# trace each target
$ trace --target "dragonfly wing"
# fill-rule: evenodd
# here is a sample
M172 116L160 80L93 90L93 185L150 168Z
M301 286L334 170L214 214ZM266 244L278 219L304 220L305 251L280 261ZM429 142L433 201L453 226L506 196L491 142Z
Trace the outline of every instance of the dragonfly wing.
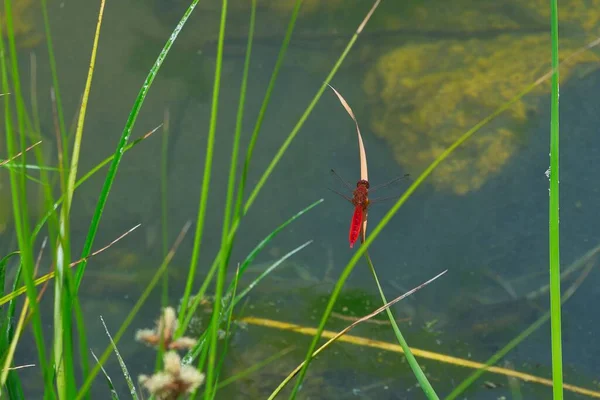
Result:
M360 206L356 206L352 217L349 235L350 248L352 248L354 244L357 240L359 236L361 231L364 214L363 208Z

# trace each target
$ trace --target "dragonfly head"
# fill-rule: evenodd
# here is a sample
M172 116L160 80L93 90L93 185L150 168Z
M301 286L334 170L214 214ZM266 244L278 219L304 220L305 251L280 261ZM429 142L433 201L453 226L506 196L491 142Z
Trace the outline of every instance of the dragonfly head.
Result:
M370 185L368 181L366 180L362 180L362 179L357 182L357 187L363 186L367 188L368 189Z

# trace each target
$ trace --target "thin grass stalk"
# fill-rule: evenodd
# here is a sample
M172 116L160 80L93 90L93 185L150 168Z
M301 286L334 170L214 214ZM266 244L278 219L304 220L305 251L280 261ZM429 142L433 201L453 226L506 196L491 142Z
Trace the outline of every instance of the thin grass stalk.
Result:
M61 141L63 145L62 149L62 153L65 158L63 160L63 165L59 166L66 169L68 165L68 148L67 131L65 126L64 117L57 70L55 57L53 47L50 25L47 8L47 0L41 0L42 8L42 12L44 23L45 34L47 43L47 48L52 79L53 91L55 99L56 115Z
M193 249L187 281L183 299L184 306L186 305L192 288L204 231L204 225L209 192L215 138L218 112L221 73L227 11L227 0L222 0L220 24L219 34L217 48L217 53L212 98L211 115L205 155L205 161L201 192L200 196ZM219 273L219 277L215 293L215 300L212 319L214 323L210 343L209 360L207 369L205 398L210 399L214 376L214 367L216 359L217 337L218 320L220 313L221 298L224 281L224 271Z
M163 124L161 150L161 220L162 242L162 252L163 257L167 255L168 249L168 181L168 150L170 127L170 113L167 108L164 113ZM167 303L162 306L167 306Z
M364 27L379 4L381 0L377 0L353 36L336 62L322 85L309 104L305 111L288 136L255 186L250 196L243 206L239 205L242 201L239 196L243 196L243 190L245 187L245 176L243 171L238 190L238 197L236 209L240 208L243 211L236 211L229 234L228 242L233 242L242 216L246 214L258 195L260 191L278 163L312 111L325 90L328 84L335 75L353 46ZM220 249L216 257L198 294L203 294L211 280L224 254L223 249ZM291 24L295 21L296 15L298 10L295 9L288 26L288 31L279 54L287 49L288 39L288 35L291 39ZM196 294L194 304L190 308L187 315L191 317L195 311L199 303L201 297ZM248 165L252 155L250 146L248 149L246 163L243 169L248 170ZM266 111L266 105L268 102L263 101L263 106ZM268 88L266 96L270 93ZM188 325L182 324L181 328ZM272 75L271 80L275 80ZM255 130L256 135L259 130ZM180 330L179 335L183 332Z
M161 154L161 188L160 192L161 200L161 221L162 243L162 256L165 257L168 252L168 168L168 150L170 121L170 114L168 109L166 109L164 114L163 123L163 132ZM167 273L163 275L162 290L162 306L164 310L168 305L169 299L168 294L169 274Z
M45 224L54 214L56 209L63 203L65 194L63 194L48 210L36 225L32 234L32 242L34 242ZM81 177L75 184L75 189L76 189L90 178L102 168L114 159L115 155L113 154L102 161ZM157 130L160 126L140 137L123 148L123 153L128 151L146 139Z
M86 396L96 376L100 371L102 365L105 364L113 349L113 346L117 345L131 323L147 299L154 288L158 283L165 272L168 266L188 231L191 223L187 222L182 229L167 255L144 291L130 312L113 338L112 342L105 350L99 359L99 361L87 376L77 395L76 400L79 400Z
M132 379L127 367L110 333L102 316L99 317L103 326L106 334L110 341L121 368L121 370L126 381L129 391L132 400L138 400L138 397L135 384ZM163 333L160 334L163 335Z
M20 160L23 171L25 167L27 156L25 151L26 145L25 123L26 113L22 95L16 44L13 26L12 11L12 0L5 0L4 5L6 16L6 26L11 65L11 72L13 81L14 95L17 117L17 127L20 140L20 147L23 154ZM21 185L21 190L23 193L23 199L27 199L26 176L23 174L20 175ZM26 211L24 215L28 215L26 203L22 207ZM29 226L28 217L22 222Z
M59 398L63 399L72 398L75 392L72 354L71 303L71 296L65 296L64 290L70 282L70 271L68 267L70 263L70 212L78 167L84 125L90 91L94 73L99 37L103 19L105 4L105 0L101 0L96 29L93 42L86 82L79 112L65 195L61 211L59 226L60 239L56 251L56 268L54 322L54 355L57 362L57 368L56 375ZM69 294L74 295L73 291L69 290ZM83 353L87 355L87 350Z
M286 33L278 54L261 106L247 149L246 156L238 189L238 193L234 215L234 221L239 222L242 216L247 213L249 207L248 202L242 209L244 191L248 172L254 149L266 112L278 76L290 43L302 2L302 0L296 0L295 5L290 17L287 27ZM235 231L232 236L235 237Z
M14 318L16 306L15 301L11 301L7 307L2 308L0 314L2 319L0 327L3 330L0 332L1 338L2 348L0 349L3 353L7 351L9 345L13 338L15 330ZM5 281L6 276L5 275L8 261L12 258L19 255L19 251L13 251L0 260L0 266L2 269L1 287L2 293L4 293ZM17 269L12 286L13 291L17 287L21 278L22 269L20 261L17 265ZM9 372L9 382L11 378ZM10 383L9 385L9 391L10 389Z
M467 131L438 156L413 182L380 221L378 225L374 228L370 235L354 254L342 272L333 290L319 326L311 344L307 356L308 359L314 350L330 314L345 282L359 260L367 250L370 245L375 239L399 209L443 161L447 158L460 146L469 139L484 126L508 109L522 97L544 81L550 75L545 75L528 86L521 92L498 108ZM301 372L299 378L304 376L309 363L306 363ZM299 386L300 378L295 385Z
M470 375L458 385L454 389L444 400L454 400L460 395L487 371L488 368L496 364L510 352L542 326L550 319L551 315L550 311L547 311L533 323L510 341L485 362L483 367L478 369ZM587 266L577 279L565 292L561 299L561 306L565 304L575 293L594 266L593 260L588 260Z
M313 208L323 202L323 198L306 207L292 216L276 228L270 233L252 250L239 267L241 277L246 268L265 247L272 240L284 229L290 224L299 218ZM211 279L207 276L203 282L199 290L193 299L193 303L183 323L179 326L177 331L174 336L177 338L182 336L190 322L207 289ZM219 265L217 257L213 263L209 272L209 276L213 275ZM184 363L190 363L192 358L186 355L183 360ZM228 293L231 289L231 284L228 291Z
M6 312L2 326L3 331L0 334L2 334L3 350L5 351L14 336L15 331L14 322L15 318L14 318L16 307L16 303L13 299L4 309ZM7 390L9 399L15 398L20 399L24 398L21 382L16 372L10 370L7 381ZM21 263L19 262L14 280L12 286L13 292L19 284L22 272ZM0 266L3 262L7 262L9 258L11 258L20 253L16 251L6 256L0 261Z
M555 400L563 399L562 345L561 332L561 311L559 233L559 68L559 53L558 15L557 0L551 0L551 48L553 72L551 82L550 158L549 229L550 275L550 300L551 322L551 345L552 361L553 395Z
M399 328L392 312L389 307L385 309L397 339L404 352L405 357L413 372L421 388L429 400L430 399L440 400L439 398L426 376L420 367L403 335L402 334ZM376 283L383 304L387 304L388 302L381 286L374 266L368 252L365 252L365 258Z
M88 232L82 253L80 258L84 259L90 254L97 231L111 187L113 183L126 146L146 96L155 78L171 48L199 1L200 0L193 0L187 9L164 46L150 70L140 90L129 115L115 152L106 178L97 203L96 207ZM83 262L78 269L75 279L75 290L79 289L87 263Z
M343 341L343 339L349 331L361 323L370 319L384 310L433 282L446 273L447 269L434 277L399 296L390 302L386 303L372 312L356 320L345 328L337 333L328 331L328 336L329 340L318 348L311 356L315 357L329 347L336 341L339 340ZM290 373L286 377L270 395L267 400L273 400L293 378L301 369L305 363L304 361L299 365ZM314 329L286 323L282 323L279 321L268 320L252 317L243 317L242 321L253 321L254 324L260 320L262 321L259 325L265 326L264 323L268 321L288 326L288 327L295 326L291 329L285 328L291 331L298 329L306 330L307 329L313 331Z
M38 354L39 364L43 377L45 390L49 398L55 398L51 378L48 367L39 307L36 301L37 292L33 283L33 273L34 267L33 254L30 241L30 234L24 192L21 187L21 181L16 170L10 168L9 172L15 229L21 254L21 264L23 271L23 279L26 287L26 291L33 311L33 324L32 328ZM8 152L8 158L17 153L12 123L12 116L10 104L10 99L6 99L4 104L6 145ZM8 77L6 54L2 29L2 24L0 24L0 71L2 83L2 92L11 93ZM12 27L12 17L8 11L5 16L6 28Z
M219 388L218 382L220 377L221 370L226 358L229 345L229 340L231 336L231 323L233 319L233 308L235 307L230 307L229 310L224 310L227 315L226 320L226 325L223 350L220 355L219 362L216 368L215 388L214 388L211 400L215 400L214 399ZM236 272L235 277L233 281L233 289L231 293L228 293L232 299L235 299L240 276L239 269ZM192 395L190 400L194 400L196 395L198 391ZM255 4L253 4L253 8L255 8Z
M234 242L228 240L231 220L231 213L239 211L233 209L233 199L235 187L237 163L239 152L239 146L243 121L244 109L251 54L255 23L256 13L256 0L252 0L250 20L247 45L241 85L240 90L240 96L236 120L236 124L231 157L226 200L225 205L224 218L221 245L221 251L225 252L226 256L221 258L221 268L226 268L228 264ZM209 274L205 282L212 280L212 274ZM241 194L244 188L239 188Z
M255 200L267 180L293 140L316 105L331 80L335 75L340 67L372 15L382 0L377 0L373 5L366 17L365 17L352 37L341 55L317 92L309 104L305 111L288 136L256 184L244 206L244 213L246 213Z
M246 213L247 209L242 207L243 197L247 175L254 148L270 98L273 89L288 48L299 11L300 5L302 0L297 0L288 24L285 37L280 48L276 62L257 118L246 153L246 157L237 191L237 196L232 226L229 232L227 244L225 247L221 247L198 293L203 293L212 280L212 278L223 258L228 258L235 239L237 230L242 216ZM188 325L182 323L186 318L189 322L199 303L200 296L197 294L194 303L187 313L180 313L179 318L181 328ZM190 293L187 286L182 302L187 308L192 285L189 285ZM246 56L249 59L244 63L249 63L250 51L249 47ZM238 109L238 117L241 118L240 114ZM182 330L178 333L181 334Z
M256 0L252 0L248 38L237 114L231 157L227 191L225 203L222 230L221 246L227 255L221 258L221 262L217 280L214 307L212 314L210 344L207 373L207 382L204 394L205 399L213 399L216 395L218 388L217 384L220 372L215 372L214 385L212 378L216 356L218 333L221 317L222 297L232 245L228 240L231 218L231 214L234 210L234 194L240 141L242 128L247 84L256 14ZM223 1L223 7L217 60L217 64L220 68L225 28L227 2ZM238 274L236 274L234 293L237 286L237 280ZM217 80L217 74L215 80L215 86L218 91ZM222 356L226 354L227 341ZM220 75L220 70L215 73ZM227 323L229 328L230 318ZM231 312L227 315L231 318Z
M81 376L88 376L90 372L89 359L87 351L89 348L85 329L83 313L81 307L78 296L73 296L73 308L77 326L78 334L79 353ZM89 394L86 398L90 399L91 397ZM70 285L71 289L73 286L71 283Z
M236 119L236 123L228 183L227 199L225 213L225 222L224 227L226 227L228 233L230 228L231 212L237 217L239 213L241 201L243 194L249 161L252 155L252 151L247 155L242 177L244 183L239 185L239 191L235 209L231 208L230 202L233 197L235 187L236 169L239 152L239 145L243 123L246 94L249 71L255 27L257 0L252 0L248 37L241 84L239 101ZM251 137L257 136L258 132L255 128L256 134ZM253 146L252 139L249 148ZM286 46L281 51L285 52ZM266 103L264 106L266 112ZM277 68L274 73L278 72Z
M260 370L271 363L280 359L289 353L294 349L294 345L289 347L285 348L263 360L253 364L246 369L241 372L227 378L218 383L219 388L222 388L254 373L255 372Z
M242 172L238 188L236 204L234 214L234 223L228 239L227 245L221 248L218 256L219 260L227 258L235 237L235 231L241 218L241 207L249 163L252 156L254 146L273 88L290 41L298 11L300 0L296 0L296 6L288 26L285 37L279 52L266 92L247 150L245 163ZM191 279L194 275L198 256L194 256L196 252L194 248L191 262L189 275L182 302L187 307L193 285ZM236 122L236 136L241 128L241 123L238 119L243 118L243 111L245 91L244 82L242 82L242 87L240 95L240 100ZM253 37L253 26L251 32L249 32L249 37L244 68L244 74L248 74L249 63L251 51L251 40ZM184 313L180 313L179 318L181 323L187 315L192 313L196 310L189 310L188 314ZM206 279L210 282L212 275L210 272ZM212 265L221 265L221 261L215 260L216 264Z
M336 63L302 116L261 177L249 197L246 204L246 209L250 206L254 200L279 161L297 134L312 110L328 86L331 80L339 68L361 33L372 15L380 4L380 0L377 0L373 5L359 26ZM336 284L329 303L318 330L319 334L314 337L306 356L305 363L300 372L290 398L295 398L298 390L309 366L312 354L315 349L324 326L333 308L333 303L339 294L344 283L362 253L368 247L362 246L350 261L353 265L348 264L342 275ZM369 238L372 242L373 237Z
M35 53L31 53L31 89L30 94L31 100L32 120L32 135L38 140L42 140L41 131L41 126L39 116L39 111L37 95L37 65ZM53 186L46 168L40 168L40 178L42 185L44 196L44 205L46 210L52 209L54 203ZM48 233L49 237L54 238L58 237L58 218L53 214L54 218L50 219L48 225ZM34 153L37 163L41 166L45 164L44 160L43 149L36 147ZM54 240L50 241L51 254L55 254L56 244ZM32 235L31 244L34 247L36 235ZM61 165L58 169L62 169Z

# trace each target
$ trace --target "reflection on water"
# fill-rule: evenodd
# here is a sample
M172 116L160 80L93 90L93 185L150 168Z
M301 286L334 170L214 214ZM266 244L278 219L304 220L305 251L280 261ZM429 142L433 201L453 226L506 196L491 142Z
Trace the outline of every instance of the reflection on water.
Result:
M547 259L547 87L543 85L483 131L454 156L408 201L375 242L371 255L389 299L448 268L449 274L393 308L411 346L483 361L546 310L546 296L530 302L526 295L546 283ZM333 83L352 105L362 126L372 179L382 182L407 172L416 177L449 143L548 69L547 2L462 1L452 3L433 1L404 4L384 1ZM329 192L331 167L348 177L358 176L355 130L336 98L326 93L275 171L240 229L231 265L236 265L266 234L293 214L322 196L327 200L280 234L260 260L276 259L311 238L315 241L255 289L242 313L315 326L337 276L353 253L346 244L351 208ZM132 137L140 136L161 123L166 109L171 118L168 149L168 233L171 241L187 220L195 219L206 146L219 9L218 1L203 1L172 50L145 103ZM115 330L157 267L162 256L161 233L160 174L162 137L158 133L125 156L106 209L96 243L101 246L139 222L142 230L91 262L82 302L92 328L101 313ZM81 171L86 171L112 153L134 99L146 73L187 3L179 0L127 1L108 4L84 138ZM306 2L257 143L248 182L252 186L303 111L371 3L363 0L347 2ZM598 56L588 51L565 70L561 92L561 123L566 132L561 162L563 258L566 265L600 241L593 218L598 197L594 164L599 147L596 138L599 73L595 71ZM314 364L304 398L331 398L328 393L367 398L419 398L410 372L399 355L345 344L335 347ZM220 244L220 226L248 22L248 2L234 2L231 6L226 44L219 119L205 237L199 267L203 275ZM308 343L306 337L251 326L236 330L226 371L228 376L291 345L294 349L258 375L245 378L225 391L259 399L299 362ZM76 2L51 5L50 16L68 122L77 106L87 66L96 9ZM242 148L246 148L294 1L260 1ZM566 379L590 386L585 378L600 373L594 354L597 346L590 339L600 327L586 310L595 297L597 275L593 271L565 308L565 353ZM331 323L338 329L379 306L376 289L366 265L360 263L352 275ZM565 18L564 55L587 43L598 28L597 7L578 4L562 11ZM546 326L507 357L517 369L549 377L548 330ZM73 211L74 237L83 239L104 177L103 172L77 190ZM42 128L51 143L53 125L49 93L49 69L43 47L34 47L38 61L38 90ZM170 271L171 301L177 305L188 269L192 236L184 241ZM424 361L435 387L445 394L470 371ZM128 336L123 344L134 374L152 364ZM476 386L471 395L484 399L510 394L505 377L495 377L495 388ZM379 340L394 341L386 324L364 324L355 334ZM5 246L12 229L3 205L0 209L0 228ZM550 391L522 383L524 398L544 398ZM369 210L370 227L376 224L388 207L382 204ZM89 340L95 349L107 344L100 331ZM150 308L141 314L139 325L156 313ZM6 173L1 173L0 185L8 185ZM81 248L81 239L74 240L73 249ZM23 46L23 61L30 48ZM8 202L0 191L0 204Z

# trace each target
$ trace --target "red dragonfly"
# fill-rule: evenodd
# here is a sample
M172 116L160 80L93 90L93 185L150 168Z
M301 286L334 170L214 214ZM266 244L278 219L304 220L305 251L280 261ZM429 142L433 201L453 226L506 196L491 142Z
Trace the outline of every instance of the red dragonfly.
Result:
M330 190L339 195L354 205L354 211L351 222L349 233L349 238L350 248L352 248L360 235L363 226L363 222L366 220L368 208L370 204L394 198L396 198L396 196L381 198L370 200L368 193L387 186L408 177L410 175L408 174L403 175L383 184L370 188L370 183L366 180L359 180L354 188L346 181L341 177L332 169L331 173L337 177L344 185L348 189L353 193L352 198L337 191L330 188Z

